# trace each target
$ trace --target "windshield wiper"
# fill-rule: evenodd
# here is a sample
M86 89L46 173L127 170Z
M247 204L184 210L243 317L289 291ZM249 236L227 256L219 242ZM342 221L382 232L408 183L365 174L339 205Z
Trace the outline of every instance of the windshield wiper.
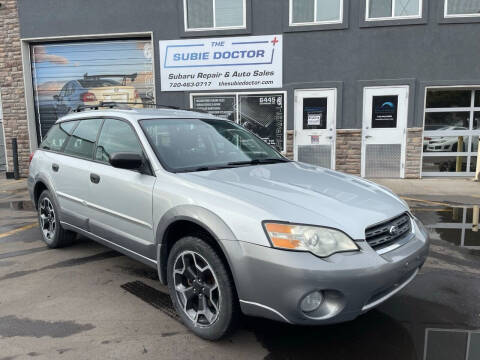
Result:
M266 158L264 159L255 159L247 161L230 162L228 165L233 166L250 165L269 164L286 162L290 162L291 161L287 159L277 158Z

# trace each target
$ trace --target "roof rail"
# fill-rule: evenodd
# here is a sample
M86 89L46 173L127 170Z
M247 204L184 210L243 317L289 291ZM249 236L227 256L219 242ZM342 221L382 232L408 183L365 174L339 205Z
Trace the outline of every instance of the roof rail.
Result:
M139 103L127 102L112 102L114 101L106 102L102 101L97 104L93 105L80 105L76 108L71 110L70 112L76 113L88 110L98 110L101 108L117 109L128 110L133 110L133 107L128 105L139 105ZM150 107L159 108L165 108L177 110L181 108L167 105L148 103L142 104L144 108L152 108Z
M97 104L93 105L81 105L76 108L71 110L70 113L77 113L89 110L99 110L102 108L112 109L131 110L135 109L131 106L139 105L138 103L126 102L114 102L112 101L108 102L102 101ZM207 110L192 108L186 108L184 109L179 107L167 105L150 103L145 103L141 105L145 108L162 108L176 110L181 110L209 114Z

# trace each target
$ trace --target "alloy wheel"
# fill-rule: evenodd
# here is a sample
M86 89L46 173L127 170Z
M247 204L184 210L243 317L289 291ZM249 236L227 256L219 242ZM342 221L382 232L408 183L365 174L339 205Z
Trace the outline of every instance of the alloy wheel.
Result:
M218 318L220 311L220 303L221 295L216 276L210 265L203 256L193 251L183 251L175 260L173 269L174 273L174 285L177 298L184 312L195 326L206 327L211 326Z
M49 199L45 197L40 204L39 211L40 223L41 229L46 240L50 241L54 239L56 228L56 220L54 208L52 203Z

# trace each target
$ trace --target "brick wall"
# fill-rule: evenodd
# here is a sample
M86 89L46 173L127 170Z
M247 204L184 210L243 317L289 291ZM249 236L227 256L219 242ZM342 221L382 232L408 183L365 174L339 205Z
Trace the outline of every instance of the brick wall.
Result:
M422 128L409 128L407 134L406 156L406 160L405 177L410 179L419 178L421 177L421 161L423 141L422 136L423 131Z
M347 173L356 175L360 175L361 171L361 129L337 129L336 146L336 170Z
M16 137L18 142L20 172L21 176L26 176L28 169L28 162L30 151L26 109L24 93L24 87L19 26L16 0L1 0L0 15L0 85L1 97L3 108L3 122L7 152L6 156L9 172L13 172L13 167L11 143L11 138Z
M293 160L294 154L294 130L287 130L286 148L286 152L285 155L288 159Z

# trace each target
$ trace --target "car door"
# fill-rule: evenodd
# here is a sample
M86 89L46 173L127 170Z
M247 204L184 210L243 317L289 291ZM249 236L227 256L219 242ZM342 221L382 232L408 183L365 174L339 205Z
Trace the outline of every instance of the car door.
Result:
M156 178L152 173L115 168L110 165L110 158L112 154L122 152L144 154L141 144L131 124L126 121L115 119L105 119L97 143L95 154L96 165L91 168L90 197L88 201L92 211L92 215L90 219L90 228L94 234L149 259L155 259L156 254L155 250L152 211L152 193Z
M89 197L90 185L90 174L93 162L93 155L95 147L95 142L103 120L98 118L81 120L73 131L65 145L62 154L56 154L51 160L51 164L48 169L53 173L54 186L58 201L61 208L61 220L69 224L77 227L83 230L89 231L89 226L88 222L90 215L87 200Z

